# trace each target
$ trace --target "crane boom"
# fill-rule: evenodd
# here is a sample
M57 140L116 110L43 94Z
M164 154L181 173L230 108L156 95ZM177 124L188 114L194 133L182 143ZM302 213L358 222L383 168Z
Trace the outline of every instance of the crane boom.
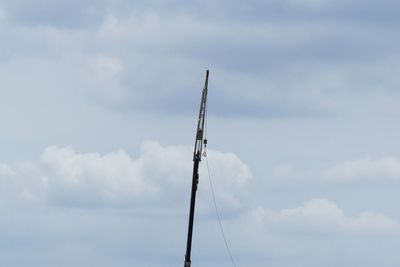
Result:
M198 168L201 160L202 154L203 144L206 145L207 141L204 137L204 130L206 110L206 105L208 89L208 84L209 70L206 70L206 77L201 99L199 115L193 155L193 171L192 182L191 195L189 217L188 230L186 250L185 258L184 263L184 267L191 267L191 257L192 237L193 231L194 215L196 195L197 188L199 180Z

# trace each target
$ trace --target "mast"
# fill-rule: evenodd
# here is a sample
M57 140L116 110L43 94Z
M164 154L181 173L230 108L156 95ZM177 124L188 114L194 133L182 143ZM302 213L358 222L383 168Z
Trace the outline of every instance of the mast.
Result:
M189 218L186 251L184 265L184 267L191 267L191 252L192 240L194 217L195 205L196 193L199 180L198 168L201 160L202 154L203 144L206 145L207 141L204 137L204 130L206 109L206 105L208 89L208 84L209 70L206 70L206 77L201 99L199 115L193 155L193 169L192 184L190 205Z

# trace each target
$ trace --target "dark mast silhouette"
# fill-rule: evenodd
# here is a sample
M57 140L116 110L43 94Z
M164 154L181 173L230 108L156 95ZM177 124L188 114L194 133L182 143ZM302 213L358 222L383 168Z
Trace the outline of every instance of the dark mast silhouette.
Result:
M208 84L209 70L206 70L206 77L201 99L196 136L194 148L193 161L193 171L192 184L190 205L189 218L186 251L184 263L184 267L191 267L191 254L192 240L194 217L195 206L196 194L197 188L199 180L198 168L201 160L202 154L203 145L207 145L207 139L204 139L204 130L206 110L206 105L208 89Z

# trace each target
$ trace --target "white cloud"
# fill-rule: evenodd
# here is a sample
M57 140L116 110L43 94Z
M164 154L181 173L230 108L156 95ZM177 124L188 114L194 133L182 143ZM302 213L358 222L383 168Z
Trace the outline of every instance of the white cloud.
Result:
M243 163L238 156L232 153L224 153L210 150L212 151L207 151L207 156L209 160L209 166L211 178L214 184L214 189L219 203L231 208L239 208L241 205L241 201L238 197L241 191L244 191L246 185L252 179L252 174L248 166ZM208 176L206 168L204 166L202 173L202 184L199 186L205 187L209 190L208 180L207 175Z
M379 159L372 159L367 157L355 160L347 161L336 165L332 167L328 168L322 172L322 176L327 179L330 180L347 182L358 181L389 181L387 180L396 181L400 181L400 159L393 157L387 157Z
M38 203L43 195L44 185L44 181L42 176L36 165L29 163L24 162L20 162L14 166L10 166L3 164L0 165L0 199L5 200L2 204L6 205L11 202L21 204L31 204Z
M298 169L293 165L286 163L277 165L271 172L272 182L276 184L285 184L294 182L321 183L383 183L400 182L400 159L396 157L384 157L379 159L375 159L368 157L346 161L337 163L325 168L317 169Z
M366 211L354 216L349 216L333 202L326 199L319 198L310 200L299 207L287 209L283 209L279 211L270 211L260 208L253 210L252 215L253 221L258 224L263 223L268 223L280 228L293 231L304 231L311 232L361 234L398 234L400 229L400 224L394 220L380 213Z
M51 197L57 200L59 195L65 194L62 201L71 202L84 202L89 201L94 205L96 201L100 204L118 201L128 198L133 198L156 193L157 187L147 180L141 172L137 162L130 157L125 151L117 151L102 155L95 153L88 153L80 154L69 148L48 147L44 152L41 158L44 166L48 168L47 179Z
M15 173L10 166L6 165L7 164L0 163L0 177L3 176L11 176L15 174Z
M87 94L89 99L94 98L106 104L112 104L121 102L123 99L123 91L121 83L121 77L124 70L124 66L119 57L98 55L92 58L90 57L85 60L84 61L82 69L82 78L86 85Z
M178 146L162 146L156 142L148 141L141 144L141 153L138 158L132 158L126 151L118 150L102 155L98 153L79 153L68 147L49 147L45 149L38 162L16 164L14 170L6 165L0 165L0 176L5 176L1 180L8 186L12 185L14 198L24 195L30 198L40 199L61 205L89 206L116 205L126 206L141 203L174 203L180 205L184 202L176 199L186 198L190 189L192 166L192 147ZM232 208L238 207L240 203L238 195L251 176L249 168L234 154L214 151L209 151L210 165L213 171L217 190L222 204ZM201 187L208 185L204 169L201 175L202 180Z

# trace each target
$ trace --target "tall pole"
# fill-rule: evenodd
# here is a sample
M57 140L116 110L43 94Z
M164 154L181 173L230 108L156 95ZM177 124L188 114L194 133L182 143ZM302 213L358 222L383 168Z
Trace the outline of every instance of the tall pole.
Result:
M205 121L206 105L208 89L208 84L209 70L206 70L206 76L200 106L197 129L194 148L193 159L194 164L193 165L192 186L191 191L191 195L189 217L188 230L186 250L184 265L184 267L191 267L191 254L192 240L194 217L195 205L196 195L199 179L198 169L200 161L201 161L203 144L207 142L204 138L204 127Z

